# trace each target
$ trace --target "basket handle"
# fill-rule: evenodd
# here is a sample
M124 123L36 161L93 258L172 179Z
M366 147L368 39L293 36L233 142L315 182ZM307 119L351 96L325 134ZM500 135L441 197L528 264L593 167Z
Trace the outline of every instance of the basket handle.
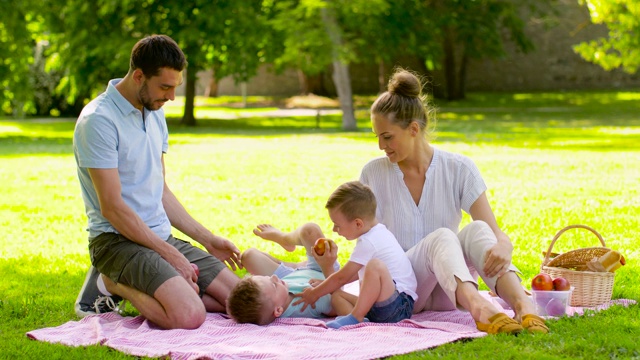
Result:
M567 226L559 231L554 237L545 255L543 262L543 266L549 262L549 258L553 247L558 238L565 232L570 229L577 228L582 228L590 231L597 236L601 243L603 247L606 247L605 242L603 238L597 231L590 227L585 225L575 224L577 225L571 225Z

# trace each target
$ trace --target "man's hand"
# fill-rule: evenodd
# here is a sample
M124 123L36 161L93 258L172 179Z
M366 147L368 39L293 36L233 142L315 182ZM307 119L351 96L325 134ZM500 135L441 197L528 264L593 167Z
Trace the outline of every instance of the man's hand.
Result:
M292 304L297 305L303 303L305 303L300 310L301 312L305 310L309 304L315 310L315 303L318 299L318 297L315 293L314 288L310 287L306 287L302 293L298 293L294 294L293 293L294 297L301 297Z
M212 241L201 241L206 250L211 254L220 260L227 263L231 268L234 271L239 268L242 269L243 267L240 260L240 252L238 248L230 241L224 238L219 236L213 235Z
M197 280L197 276L194 269L189 261L178 251L173 247L169 245L169 247L174 250L162 255L165 260L174 267L179 274L184 278L195 291L199 294L199 288L196 282Z

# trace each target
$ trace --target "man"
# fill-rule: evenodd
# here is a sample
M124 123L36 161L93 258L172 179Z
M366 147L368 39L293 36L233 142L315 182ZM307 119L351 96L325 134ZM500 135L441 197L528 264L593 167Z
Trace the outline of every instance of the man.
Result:
M139 41L132 49L129 71L123 79L110 80L106 91L90 102L83 110L77 122L74 135L74 150L84 203L89 222L89 248L92 265L101 275L90 269L76 304L76 310L80 316L97 312L96 308L91 309L91 299L98 295L95 281L99 276L106 292L128 300L149 320L164 328L197 328L204 322L207 311L225 311L226 298L239 279L222 261L226 261L234 271L240 265L238 248L228 240L215 235L189 215L165 182L164 154L168 148L168 131L162 107L167 100L174 100L176 87L182 83L182 72L187 64L184 54L172 38L162 35L152 35ZM171 226L203 245L209 253L171 236ZM195 264L199 270L198 277L191 263Z

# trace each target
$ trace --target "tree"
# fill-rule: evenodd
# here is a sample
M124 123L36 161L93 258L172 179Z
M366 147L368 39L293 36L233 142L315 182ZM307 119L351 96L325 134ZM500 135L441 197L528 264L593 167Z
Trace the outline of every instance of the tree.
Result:
M275 60L276 68L292 67L300 70L305 74L304 78L319 74L331 66L333 79L340 102L343 115L343 130L353 130L357 128L353 104L349 66L358 59L357 51L358 43L359 25L365 23L366 19L370 16L384 12L388 5L386 0L283 0L277 2L276 8L277 14L271 22L274 28L282 34L284 48L281 55Z
M351 82L348 62L341 56L340 52L344 45L341 30L339 26L333 9L322 8L320 10L324 25L331 42L331 53L333 68L333 79L339 99L342 112L342 126L344 130L352 131L357 129L357 125L353 105L353 96L351 86Z
M240 0L194 1L186 3L180 0L167 0L161 3L154 3L149 7L156 23L163 23L164 32L173 37L181 46L189 62L186 74L185 109L181 123L190 126L196 125L194 110L196 76L199 70L215 67L214 76L219 79L230 74L238 82L244 82L256 74L258 66L265 60L260 55L262 49L266 46L269 30L263 20L262 11L263 2L259 0Z
M103 91L108 80L114 78L123 76L128 69L129 58L131 49L140 36L148 32L143 26L139 16L145 12L144 2L129 0L115 2L107 1L57 0L45 0L44 5L50 10L45 12L46 30L49 34L50 45L45 54L49 71L60 72L61 78L53 94L63 98L68 107L61 110L63 115L77 116L87 101Z
M34 12L30 11L29 1L17 2L5 0L0 0L0 8L7 10L0 12L0 65L0 108L2 113L22 116L30 100L33 89L33 81L31 81L30 70L33 63L33 56L36 40L29 28L38 25L38 19Z
M635 73L640 67L640 3L635 0L578 0L582 4L586 4L590 13L591 21L595 24L605 24L608 29L608 36L575 45L574 50L586 60L600 66L607 71L620 68L629 73Z
M189 63L186 75L185 111L182 120L183 125L196 125L194 110L196 75L199 70L218 64L217 77L232 75L239 81L245 81L256 73L259 62L264 61L259 55L260 49L264 46L263 35L270 33L261 20L262 0L196 0L188 2L177 0L154 1L148 0L95 1L67 0L45 0L52 11L48 12L47 22L52 35L52 45L49 51L49 68L61 70L65 75L56 90L66 95L69 101L81 105L73 107L78 111L87 99L102 91L107 80L122 75L133 44L143 36L156 33L167 34L176 40L183 50Z
M468 60L474 58L498 58L505 55L503 42L507 39L515 43L519 50L526 52L533 49L533 45L524 32L525 23L522 18L523 10L528 10L529 14L543 12L546 1L516 0L477 0L473 1L463 0L428 0L423 2L423 7L417 12L419 16L429 17L432 21L426 24L435 28L429 29L420 26L415 30L420 33L430 31L440 46L438 51L434 51L433 43L425 42L425 49L422 53L426 62L437 63L444 72L446 91L446 98L450 100L463 99L465 95L466 71Z
M386 92L387 82L387 76L390 71L390 66L396 64L407 67L403 60L407 58L415 57L418 53L431 53L428 45L434 43L432 31L416 32L417 24L426 29L431 28L432 19L428 16L417 16L417 8L422 5L416 0L395 0L391 3L378 0L374 6L375 11L369 11L364 14L353 12L345 14L343 22L346 28L345 32L351 36L349 40L357 54L358 63L375 65L378 70L378 78L379 92Z

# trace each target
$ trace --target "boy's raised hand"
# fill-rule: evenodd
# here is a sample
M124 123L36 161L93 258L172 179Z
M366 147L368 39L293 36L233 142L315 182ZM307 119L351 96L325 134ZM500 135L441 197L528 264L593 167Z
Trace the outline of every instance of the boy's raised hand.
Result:
M325 243L322 255L319 255L315 246L312 250L312 255L322 270L325 277L329 276L335 272L334 265L337 259L338 248L336 243L332 240L328 239L323 239Z

